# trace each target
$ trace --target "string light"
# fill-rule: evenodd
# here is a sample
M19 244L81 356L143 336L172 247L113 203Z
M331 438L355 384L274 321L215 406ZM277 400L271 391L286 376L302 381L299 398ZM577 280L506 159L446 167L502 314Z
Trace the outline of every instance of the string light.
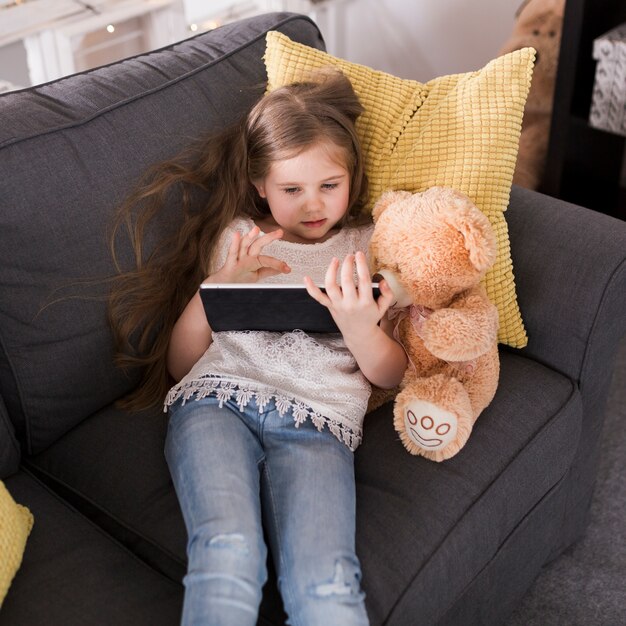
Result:
M198 32L196 31L204 32L215 29L222 25L220 20L208 20L200 24L196 23L192 23L188 25L189 30L193 32Z

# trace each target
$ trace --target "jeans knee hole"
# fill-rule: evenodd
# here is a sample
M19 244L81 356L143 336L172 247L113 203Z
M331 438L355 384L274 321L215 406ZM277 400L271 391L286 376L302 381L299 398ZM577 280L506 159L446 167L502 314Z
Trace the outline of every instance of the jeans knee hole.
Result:
M346 559L340 559L335 562L334 574L331 580L317 584L312 587L313 595L320 597L341 597L354 600L360 600L363 596L360 587L360 571L357 565Z
M229 550L242 555L249 555L249 548L245 538L242 534L233 533L231 534L218 534L209 539L205 545L210 548L217 549Z

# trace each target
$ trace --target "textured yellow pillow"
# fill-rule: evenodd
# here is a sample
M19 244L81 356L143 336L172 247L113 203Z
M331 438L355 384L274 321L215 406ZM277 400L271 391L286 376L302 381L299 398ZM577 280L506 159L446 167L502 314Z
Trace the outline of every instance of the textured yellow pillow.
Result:
M0 607L3 602L12 581L21 564L26 541L33 525L33 516L27 508L15 503L2 481L0 481Z
M383 191L392 189L416 192L438 185L454 188L468 195L490 220L498 241L498 253L495 264L485 276L484 284L490 298L498 308L500 318L499 341L515 347L525 347L527 340L516 296L507 225L504 216L508 203L517 153L523 113L533 68L535 51L527 48L496 58L479 71L439 77L425 83L400 78L334 57L326 53L294 42L280 32L268 32L265 60L268 76L268 90L305 78L313 70L328 66L338 67L351 81L366 111L356 124L365 154L371 194L369 210Z

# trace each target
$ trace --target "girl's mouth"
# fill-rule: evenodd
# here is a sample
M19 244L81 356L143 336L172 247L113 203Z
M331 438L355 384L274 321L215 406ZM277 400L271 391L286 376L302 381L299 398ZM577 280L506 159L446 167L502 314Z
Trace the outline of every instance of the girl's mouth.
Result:
M303 221L302 223L305 227L310 228L317 228L323 226L326 221L325 217L323 219L312 221Z

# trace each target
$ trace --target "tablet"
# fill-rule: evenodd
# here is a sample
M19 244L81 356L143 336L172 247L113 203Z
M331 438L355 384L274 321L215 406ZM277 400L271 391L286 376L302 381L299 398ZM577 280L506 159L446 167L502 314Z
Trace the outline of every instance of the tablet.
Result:
M335 333L339 331L328 309L311 297L303 284L246 283L218 284L205 283L200 286L200 294L208 322L213 331L238 331L257 330L283 332L298 329L311 333ZM377 282L372 286L375 299L381 294ZM320 289L325 290L320 284Z

